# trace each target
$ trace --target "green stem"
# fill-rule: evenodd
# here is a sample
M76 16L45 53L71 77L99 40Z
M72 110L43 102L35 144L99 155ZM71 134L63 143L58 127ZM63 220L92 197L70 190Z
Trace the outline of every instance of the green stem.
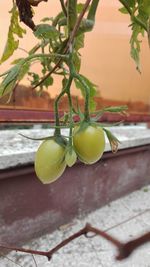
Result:
M64 1L65 0L60 0L61 6L65 16L67 17L67 12L66 7Z
M26 58L25 57L25 61L29 61L35 58L35 59L40 58L45 58L43 57L47 58L52 57L56 57L57 58L58 57L64 59L68 59L68 56L67 55L63 55L55 53L50 53L52 54L33 54Z
M63 95L64 97L64 94L68 94L69 91L73 80L73 78L71 74L70 75L66 85L62 91L58 96L55 101L54 106L55 116L55 120L56 126L60 126L59 114L58 105L60 100ZM60 136L60 128L56 128L55 131L55 136Z
M90 93L89 88L85 82L79 74L74 74L74 78L78 79L79 81L83 86L85 90L85 102L84 115L84 117L85 115L84 120L88 122L90 121L89 106Z
M95 17L97 9L99 2L99 0L93 0L90 7L89 12L87 16L87 19L90 20L95 21Z
M70 91L70 90L69 88L67 93L68 97L70 111L70 114L69 119L70 123L69 138L69 145L72 146L72 135L73 121L73 109L71 96Z

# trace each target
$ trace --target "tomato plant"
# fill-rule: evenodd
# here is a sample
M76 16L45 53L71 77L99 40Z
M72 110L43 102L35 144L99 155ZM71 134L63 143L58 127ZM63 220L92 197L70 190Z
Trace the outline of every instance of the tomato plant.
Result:
M44 183L52 182L61 176L67 166L71 167L76 161L77 157L85 163L91 164L98 161L101 157L104 151L105 145L104 130L114 153L116 152L119 142L116 137L111 134L111 132L98 122L104 112L124 112L127 108L126 106L118 107L110 107L99 110L95 110L94 96L96 95L97 86L80 72L81 62L81 56L80 49L84 47L85 34L93 29L95 22L97 8L100 0L86 0L84 4L76 0L59 0L61 9L59 13L54 17L50 16L42 19L41 24L35 25L33 18L34 14L33 7L38 6L40 2L48 0L12 0L13 7L10 12L11 16L7 42L2 56L0 60L0 65L9 58L19 46L19 39L23 37L26 32L20 23L21 21L32 30L37 42L30 51L26 51L27 56L15 60L12 67L0 76L4 79L0 85L0 97L7 95L11 95L16 86L25 75L28 75L31 81L32 89L37 90L38 95L44 89L52 86L55 75L62 76L62 90L55 100L54 107L55 124L49 126L55 129L53 137L41 138L46 140L40 146L36 154L35 161L35 170L38 177ZM147 33L150 42L150 0L138 0L132 1L118 0L122 5L120 12L129 15L131 20L131 37L130 41L131 51L131 57L135 60L137 69L140 71L140 62L139 57L141 41L138 37ZM77 105L73 104L71 89L73 82L79 88L84 99L84 107L80 108L77 100ZM60 99L65 96L68 98L69 110L64 117L60 119L59 108ZM58 140L62 140L61 128L69 128L68 141L64 147ZM41 63L41 75L30 71L32 65L35 61ZM74 122L74 115L79 117L79 123Z

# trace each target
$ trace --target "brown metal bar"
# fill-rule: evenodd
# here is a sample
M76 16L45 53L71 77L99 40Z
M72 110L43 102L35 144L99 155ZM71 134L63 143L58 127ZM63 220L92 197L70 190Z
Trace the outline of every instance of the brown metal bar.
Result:
M29 123L44 123L52 121L54 121L54 115L53 111L36 110L18 109L0 109L0 123L18 123L22 122ZM102 116L100 121L105 122L115 122L122 121L130 123L143 122L150 122L150 114L142 113L131 113L131 114L127 116L123 116L120 114L116 114L106 113ZM60 113L61 117L63 115L63 111L61 111Z

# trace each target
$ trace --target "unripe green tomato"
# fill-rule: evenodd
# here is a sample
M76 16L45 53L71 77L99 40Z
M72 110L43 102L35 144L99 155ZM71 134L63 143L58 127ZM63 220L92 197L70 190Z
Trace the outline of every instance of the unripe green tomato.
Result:
M59 178L62 174L64 171L66 167L66 164L64 159L65 155L65 147L64 147L59 144L53 139L49 139L42 142L37 151L35 157L35 171L37 176L41 181L42 183L47 184L53 182Z
M78 156L81 161L87 164L92 164L98 161L101 157L104 151L105 147L105 138L103 128L90 125L88 127L80 131L79 130L79 126L75 127L73 134L73 142L74 148Z

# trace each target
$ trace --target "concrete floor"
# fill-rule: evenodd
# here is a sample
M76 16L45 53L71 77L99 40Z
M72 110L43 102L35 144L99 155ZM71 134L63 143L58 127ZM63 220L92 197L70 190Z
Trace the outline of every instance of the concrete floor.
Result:
M113 202L106 206L91 213L83 218L76 219L69 224L62 226L54 232L43 236L32 241L25 246L27 248L42 250L46 251L53 247L71 234L74 233L80 229L88 222L96 227L106 231L124 242L134 238L146 232L150 231L150 185L125 197ZM134 252L128 259L121 262L116 262L115 259L116 251L111 244L99 237L98 236L88 239L83 236L78 238L55 254L50 262L47 262L47 259L39 256L35 256L36 265L33 258L34 257L23 254L14 252L9 253L6 258L2 257L0 260L0 267L13 267L17 266L26 267L97 267L150 267L150 243L141 247ZM15 264L11 261L17 262Z

